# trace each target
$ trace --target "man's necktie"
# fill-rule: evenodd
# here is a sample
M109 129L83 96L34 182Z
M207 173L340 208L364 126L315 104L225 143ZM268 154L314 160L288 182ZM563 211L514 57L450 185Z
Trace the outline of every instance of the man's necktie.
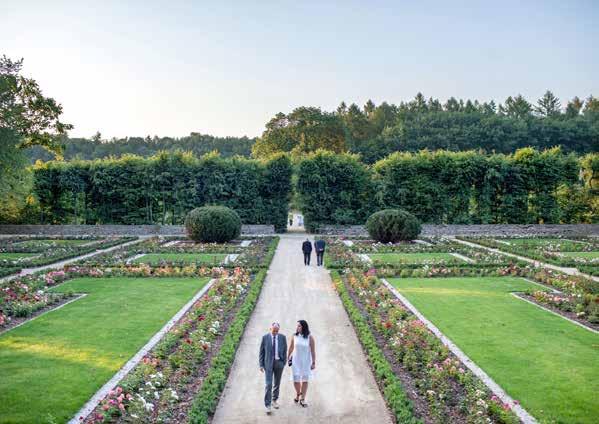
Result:
M272 355L273 361L275 360L276 356L275 344L276 336L273 336L272 339Z

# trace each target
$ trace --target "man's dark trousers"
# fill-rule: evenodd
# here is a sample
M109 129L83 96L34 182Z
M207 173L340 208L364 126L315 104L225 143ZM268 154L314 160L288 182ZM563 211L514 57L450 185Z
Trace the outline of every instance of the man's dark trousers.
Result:
M265 370L266 376L266 382L264 402L266 407L272 404L272 400L278 400L279 396L280 385L282 373L285 366L285 362L281 360L274 360L272 370Z
M310 265L311 256L311 252L304 252L304 265Z
M276 347L270 332L262 337L259 354L259 364L260 368L264 369L265 377L265 394L264 401L266 407L270 407L273 399L277 400L279 396L279 391L281 378L285 365L287 346L286 338L283 334L278 334L278 352L275 351ZM277 355L279 358L277 361Z
M323 261L324 251L318 251L318 249L316 253L317 257L317 266L321 266L323 265Z

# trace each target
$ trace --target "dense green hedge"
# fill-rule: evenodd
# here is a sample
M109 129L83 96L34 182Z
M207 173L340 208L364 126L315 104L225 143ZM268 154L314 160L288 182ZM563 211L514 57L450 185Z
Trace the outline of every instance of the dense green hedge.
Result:
M290 196L292 167L289 158L281 155L262 161L239 158L225 159L213 154L198 158L188 153L163 153L147 159L134 156L94 161L50 162L34 167L34 192L40 204L41 223L159 224L182 224L187 213L190 209L208 204L216 204L229 207L236 211L244 224L273 224L278 231L285 230Z
M300 160L297 188L298 195L309 229L317 228L319 224L364 224L369 214L377 210L388 208L403 209L413 214L423 223L538 223L589 222L597 219L597 204L592 185L591 155L580 161L574 154L564 154L558 149L539 151L526 147L511 155L496 154L488 155L477 152L424 151L417 153L395 153L369 167L363 164L355 156L318 152ZM583 175L585 181L579 180L579 175Z
M297 170L298 176L296 187L298 198L303 214L306 228L311 231L317 230L319 224L363 224L373 211L374 193L372 189L371 178L369 169L361 163L358 156L349 154L337 154L327 151L320 150L315 153L300 159Z

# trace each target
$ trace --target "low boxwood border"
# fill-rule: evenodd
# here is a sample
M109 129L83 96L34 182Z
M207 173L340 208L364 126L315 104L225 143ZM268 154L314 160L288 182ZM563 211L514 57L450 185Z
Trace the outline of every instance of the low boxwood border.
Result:
M367 321L352 300L342 279L337 271L333 270L331 276L336 289L348 314L368 359L372 367L376 379L382 392L386 402L398 423L419 423L423 422L415 417L412 403L408 397L399 379L395 374L391 366L384 355L383 351L380 349Z
M266 269L262 269L257 274L243 304L238 311L225 336L219 352L212 359L211 366L199 392L194 401L189 414L189 422L193 424L200 424L207 423L215 411L224 388L246 325L257 303L266 275ZM267 264L270 264L279 241L277 236L270 244L267 256Z

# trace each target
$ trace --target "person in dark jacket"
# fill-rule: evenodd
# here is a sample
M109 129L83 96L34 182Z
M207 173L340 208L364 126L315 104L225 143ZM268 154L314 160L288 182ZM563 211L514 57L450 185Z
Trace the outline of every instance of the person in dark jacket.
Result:
M308 238L304 241L302 245L302 249L304 256L304 265L310 265L310 261L312 249L312 245Z
M322 266L323 264L323 260L325 248L325 241L321 239L315 241L314 246L316 251L317 259L317 266Z

